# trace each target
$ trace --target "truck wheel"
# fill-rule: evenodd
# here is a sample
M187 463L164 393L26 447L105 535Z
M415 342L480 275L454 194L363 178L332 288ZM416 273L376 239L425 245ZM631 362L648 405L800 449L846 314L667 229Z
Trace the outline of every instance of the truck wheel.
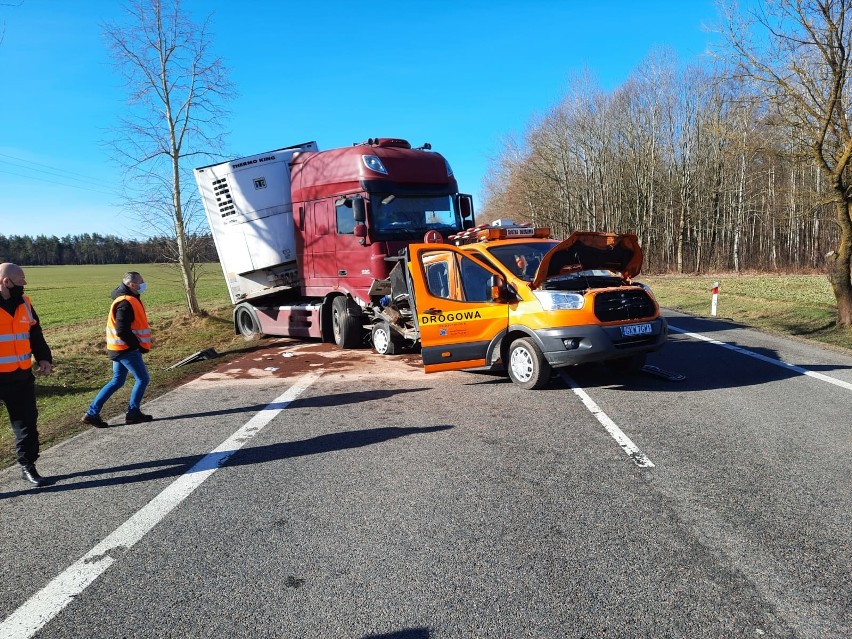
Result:
M511 380L523 388L532 390L543 388L549 381L552 369L545 359L540 349L532 340L525 338L520 338L511 343L508 350L508 373Z
M646 354L639 354L626 357L606 361L605 364L609 370L617 374L625 374L639 371L646 364Z
M397 354L400 350L401 346L394 332L387 322L380 322L373 325L372 332L372 341L375 352L381 355L392 355Z
M239 306L235 311L234 318L236 330L246 341L258 339L261 335L261 329L252 309L245 306Z
M334 298L332 305L332 326L335 344L341 349L357 348L361 344L362 328L359 316L353 313L348 300L345 296L339 296Z

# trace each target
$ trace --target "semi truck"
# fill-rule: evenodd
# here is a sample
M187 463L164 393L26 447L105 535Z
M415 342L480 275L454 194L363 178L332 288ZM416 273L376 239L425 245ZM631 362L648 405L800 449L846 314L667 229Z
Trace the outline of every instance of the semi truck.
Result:
M236 332L248 338L259 335L309 337L335 342L341 349L362 346L369 340L374 301L385 295L381 282L386 282L394 262L388 260L410 243L429 237L444 238L474 226L472 196L460 193L450 163L427 144L417 148L400 138L372 138L352 146L320 151L316 142L303 143L195 169L194 174L234 308L233 317Z
M506 370L512 382L530 390L545 387L554 369L592 362L603 363L618 372L642 368L647 354L663 347L668 328L650 288L634 281L644 258L635 234L577 231L563 241L552 237L550 230L503 220L475 227L471 195L461 194L449 163L428 145L416 148L399 138L375 138L349 147L319 151L314 141L196 169L195 175L232 302L235 331L247 338L264 335L317 338L347 349L371 345L380 356L419 350L427 373L468 369Z

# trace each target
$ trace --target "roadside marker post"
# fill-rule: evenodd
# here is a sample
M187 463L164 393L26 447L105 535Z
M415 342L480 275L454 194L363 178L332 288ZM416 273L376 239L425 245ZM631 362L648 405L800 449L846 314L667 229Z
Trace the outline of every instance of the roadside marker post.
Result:
M711 315L715 317L717 314L718 294L719 284L717 280L713 285L712 294L711 311Z

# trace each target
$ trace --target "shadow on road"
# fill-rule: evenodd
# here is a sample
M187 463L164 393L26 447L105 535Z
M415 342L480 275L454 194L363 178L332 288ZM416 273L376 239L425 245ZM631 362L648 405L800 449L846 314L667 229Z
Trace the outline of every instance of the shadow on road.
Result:
M372 390L319 396L294 400L288 406L292 408L306 408L340 406L384 399L405 393L421 392L429 389L423 388L414 389ZM243 406L226 409L181 414L160 418L161 421L226 415L227 414L254 413L266 408L273 410L279 410L285 408L288 404L274 403Z
M783 362L777 350L743 345L729 339L717 339L726 346L695 339L682 332L693 333L715 339L713 333L751 329L744 325L729 321L677 315L667 317L671 325L680 331L671 331L668 342L661 351L648 355L648 363L664 371L685 376L683 381L671 381L646 372L616 373L602 364L592 364L568 367L560 370L583 388L605 387L628 391L656 391L687 392L728 389L761 385L802 376L807 371L826 374L852 369L850 365L833 365L795 361ZM507 376L499 373L475 371L469 385L490 385L511 384ZM566 386L560 375L554 374L544 391L562 392Z
M222 467L248 465L368 446L406 436L430 433L452 429L451 425L421 427L385 427L353 431L346 431L324 435L298 441L243 448L223 458ZM0 500L34 492L60 492L151 481L182 475L208 455L196 455L146 461L118 466L98 468L62 475L51 476L52 485L39 488L26 489L0 493ZM205 470L218 464L214 463L205 465L198 470Z
M385 634L373 634L364 636L362 639L429 639L430 633L428 628L413 628Z

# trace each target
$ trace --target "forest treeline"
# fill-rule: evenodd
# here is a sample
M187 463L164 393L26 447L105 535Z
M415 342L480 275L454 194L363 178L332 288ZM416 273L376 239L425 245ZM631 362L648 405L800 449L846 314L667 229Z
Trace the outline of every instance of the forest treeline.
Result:
M605 92L591 76L574 77L560 102L529 123L523 137L507 140L491 168L480 219L511 218L553 228L561 238L578 229L637 233L646 256L645 272L790 271L824 268L825 255L837 246L839 231L825 177L814 165L812 145L799 130L780 126L776 117L761 107L747 84L729 80L731 73L698 65L682 67L667 50L654 51L622 86Z
M174 261L174 238L157 237L140 240L131 240L109 235L96 234L67 235L62 237L39 235L35 237L25 236L0 236L0 262L12 262L23 266L48 265L129 264L157 263ZM208 234L190 236L190 245L198 262L217 262L218 258L212 236Z

